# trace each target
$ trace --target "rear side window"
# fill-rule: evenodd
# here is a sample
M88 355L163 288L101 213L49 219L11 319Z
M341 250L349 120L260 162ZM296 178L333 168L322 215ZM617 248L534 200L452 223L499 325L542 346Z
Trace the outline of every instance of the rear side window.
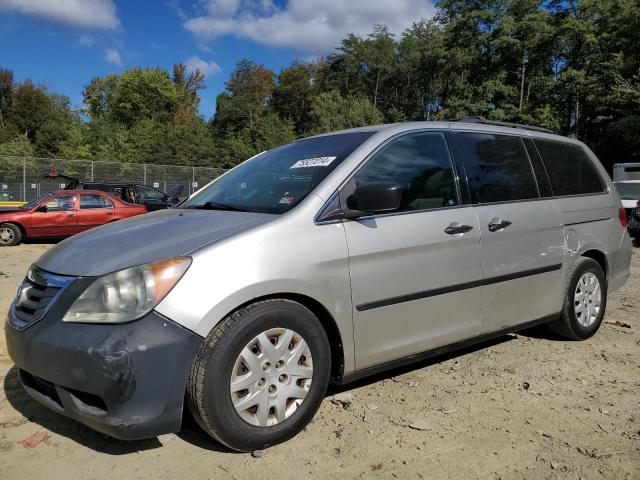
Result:
M486 133L464 132L454 132L451 137L454 156L462 160L464 164L472 202L481 204L486 203L533 199L539 197L538 189L531 165L522 141L518 136L511 136Z
M422 132L401 136L382 147L354 176L357 185L379 181L390 181L398 183L403 187L402 203L398 211L410 211L449 207L458 205L456 182L444 135L439 132Z
M89 209L112 208L113 204L102 196L100 195L80 195L80 209L84 210Z
M547 171L554 195L559 196L578 195L600 193L605 192L605 185L588 155L580 146L568 143L536 139L535 144L539 151Z

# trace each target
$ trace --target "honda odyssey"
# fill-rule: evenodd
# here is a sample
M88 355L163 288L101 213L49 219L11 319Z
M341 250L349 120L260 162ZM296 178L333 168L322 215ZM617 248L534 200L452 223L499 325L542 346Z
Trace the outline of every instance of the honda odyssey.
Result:
M177 207L102 226L59 243L31 266L10 310L5 328L9 353L26 391L39 402L98 431L123 439L139 439L180 430L185 403L206 433L228 447L242 451L260 450L293 437L311 420L331 384L344 384L379 371L543 323L571 341L592 337L602 323L608 294L622 286L629 276L631 248L625 211L606 171L584 143L529 127L468 119L464 122L419 122L368 127L302 139L255 156L210 183Z

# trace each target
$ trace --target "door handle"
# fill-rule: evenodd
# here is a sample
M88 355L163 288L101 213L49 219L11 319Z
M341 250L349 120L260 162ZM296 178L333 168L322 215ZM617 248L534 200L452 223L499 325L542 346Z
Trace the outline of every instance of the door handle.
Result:
M488 228L490 232L495 232L503 229L509 227L512 223L511 221L505 220L494 219L488 224Z
M452 235L463 234L472 230L474 226L466 225L460 225L456 223L452 223L447 227L445 228L444 232L450 235Z
M65 216L70 217L72 217L76 215L72 213L69 213Z

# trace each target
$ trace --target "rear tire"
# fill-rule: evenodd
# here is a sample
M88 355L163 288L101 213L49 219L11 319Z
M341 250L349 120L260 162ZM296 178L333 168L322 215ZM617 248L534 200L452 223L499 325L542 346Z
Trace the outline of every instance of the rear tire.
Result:
M0 247L13 246L17 245L21 242L22 238L22 233L20 229L16 224L10 223L2 223L0 226Z
M231 449L245 451L264 449L292 438L304 428L319 408L328 387L331 369L331 354L327 336L321 324L311 311L299 303L283 299L269 299L243 307L226 318L215 327L203 343L192 365L187 390L187 398L190 410L198 423L210 436Z
M591 258L580 257L573 266L565 293L563 308L560 317L555 321L549 324L549 328L555 333L571 340L586 340L595 334L601 325L606 310L607 294L607 280L600 264Z

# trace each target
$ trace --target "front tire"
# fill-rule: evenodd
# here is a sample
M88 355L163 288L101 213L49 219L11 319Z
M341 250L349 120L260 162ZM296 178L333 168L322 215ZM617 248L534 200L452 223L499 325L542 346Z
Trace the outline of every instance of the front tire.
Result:
M19 227L12 223L2 223L0 226L0 247L13 246L17 245L21 242L22 238L22 233Z
M252 304L238 310L218 324L208 336L201 347L191 369L187 394L189 407L198 424L216 440L234 450L249 451L264 449L292 438L304 428L318 409L326 393L331 371L330 347L323 327L311 311L299 303L283 299L269 299Z
M557 334L572 340L586 340L595 334L601 325L606 310L607 294L607 280L602 268L598 262L590 258L580 257L576 262L570 274L562 311L560 317L554 322L549 324L550 329Z

